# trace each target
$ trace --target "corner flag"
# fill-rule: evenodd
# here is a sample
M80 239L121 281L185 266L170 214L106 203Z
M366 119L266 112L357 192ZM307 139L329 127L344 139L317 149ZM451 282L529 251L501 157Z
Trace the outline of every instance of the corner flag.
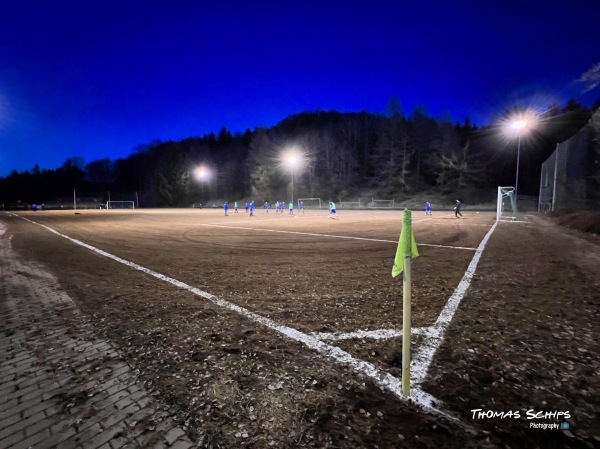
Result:
M404 270L404 258L409 256L412 258L418 257L418 249L412 232L411 211L404 209L403 223L400 235L396 254L392 271L392 277L396 277Z

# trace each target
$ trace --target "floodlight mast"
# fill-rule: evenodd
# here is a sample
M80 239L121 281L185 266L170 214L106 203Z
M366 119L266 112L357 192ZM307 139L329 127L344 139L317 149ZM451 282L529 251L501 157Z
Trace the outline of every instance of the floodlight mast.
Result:
M518 190L519 168L520 157L521 135L521 131L527 127L527 122L522 119L516 121L510 126L517 131L517 158L516 169L515 192L515 201L518 200Z
M298 161L298 157L294 155L287 157L287 159L288 163L291 169L291 201L293 205L294 203L294 169L296 168Z
M208 170L205 166L201 166L196 169L196 176L199 178L201 186L201 206L202 206L204 202L203 198L204 194L204 183L211 173Z
M294 202L294 175L296 170L304 164L305 160L305 154L301 148L294 146L283 150L279 157L280 162L281 166L285 167L290 170L291 174L291 199L292 205Z

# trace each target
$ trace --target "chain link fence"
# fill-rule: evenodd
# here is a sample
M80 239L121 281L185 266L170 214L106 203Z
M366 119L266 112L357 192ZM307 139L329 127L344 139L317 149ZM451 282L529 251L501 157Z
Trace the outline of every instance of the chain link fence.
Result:
M538 212L544 212L579 209L586 210L600 210L600 109L598 109L587 124L579 132L569 139L557 145L556 149L552 155L542 164Z

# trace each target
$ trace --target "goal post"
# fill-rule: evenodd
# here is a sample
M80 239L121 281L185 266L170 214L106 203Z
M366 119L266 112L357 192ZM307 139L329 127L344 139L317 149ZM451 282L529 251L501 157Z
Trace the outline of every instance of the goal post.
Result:
M135 202L133 201L107 201L106 206L107 209L135 209Z
M303 208L306 209L321 209L322 205L321 198L298 198L298 207L300 207L300 203L302 202Z
M497 221L512 221L523 218L518 210L515 195L515 187L509 186L498 186L497 205L497 212L496 217Z

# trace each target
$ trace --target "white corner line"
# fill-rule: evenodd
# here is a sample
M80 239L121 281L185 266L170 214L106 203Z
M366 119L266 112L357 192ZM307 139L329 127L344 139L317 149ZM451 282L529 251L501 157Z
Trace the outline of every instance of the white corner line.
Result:
M463 277L444 307L440 313L431 331L421 343L411 361L411 372L414 376L416 385L421 385L425 379L434 356L442 342L445 332L451 321L461 301L470 285L483 251L488 241L495 229L498 222L495 222L481 242L468 267Z
M376 330L362 330L344 333L311 333L312 336L320 340L328 340L332 341L352 339L356 338L367 339L387 339L401 337L403 334L402 330L388 329L380 329ZM431 331L432 327L423 327L419 328L411 328L411 335L426 335Z
M455 417L441 410L437 406L441 402L431 395L423 391L417 386L412 389L411 396L407 398L401 392L401 380L387 372L380 369L371 363L354 357L350 354L338 347L327 344L312 336L290 327L278 323L238 305L177 280L114 255L78 240L61 233L50 227L18 215L14 214L14 216L41 227L54 234L101 255L192 293L209 301L216 305L237 313L252 321L256 322L293 340L301 343L324 356L341 364L350 366L356 371L369 377L382 388L387 390L404 402L413 403L430 412L440 414L456 421Z

